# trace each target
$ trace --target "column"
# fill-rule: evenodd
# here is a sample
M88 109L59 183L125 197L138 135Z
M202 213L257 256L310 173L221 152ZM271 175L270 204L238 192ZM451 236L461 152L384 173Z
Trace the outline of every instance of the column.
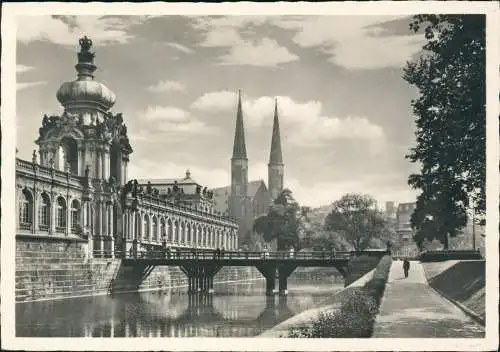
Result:
M138 238L138 234L136 222L137 222L137 214L140 212L136 211L131 211L131 232L132 236L131 236L133 240L137 240Z
M73 231L71 231L72 223L71 215L72 201L71 197L68 197L66 207L66 228L65 232L67 236L69 234Z
M50 214L50 219L49 234L55 234L56 217L56 213L57 209L56 207L57 201L55 192L52 192L51 195L51 200L50 209L51 207Z
M198 240L197 242L198 233L197 228L195 223L193 223L192 233L193 245L194 247L198 247Z
M102 201L101 201L98 206L99 220L99 232L100 248L101 258L105 257L104 244L104 205Z
M36 230L38 229L39 217L39 212L37 211L39 207L39 200L41 196L38 191L34 187L33 194L32 217L32 233L36 233ZM18 204L16 209L20 209ZM19 221L19 216L17 216L18 220L16 221Z
M113 238L115 234L114 223L114 218L115 214L114 213L114 208L112 203L109 207L109 217L110 221L109 222L110 226L109 233Z
M85 165L84 154L84 150L83 146L79 145L78 146L78 176L82 176L84 175Z
M148 216L149 221L147 225L148 225L149 229L148 230L148 239L151 244L153 236L153 233L152 235L153 229L153 214L149 214L149 218ZM156 230L157 232L157 229Z
M122 231L125 240L129 239L128 238L128 230L127 232L128 226L128 210L125 210L125 211L122 216L123 216Z
M106 180L108 179L106 176L105 159L105 152L103 148L100 153L100 158L101 174L101 178Z

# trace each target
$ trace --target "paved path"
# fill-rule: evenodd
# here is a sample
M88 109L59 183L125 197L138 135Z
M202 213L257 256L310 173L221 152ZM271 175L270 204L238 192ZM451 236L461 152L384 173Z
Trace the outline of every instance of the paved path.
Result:
M462 338L469 337L484 337L484 328L472 320L456 306L438 294L428 285L422 264L412 261L408 278L404 278L402 266L403 261L394 261L391 268L388 281L383 299L381 303L380 312L375 323L373 337L384 338L400 338L409 337L414 338L437 337L441 338L448 337Z

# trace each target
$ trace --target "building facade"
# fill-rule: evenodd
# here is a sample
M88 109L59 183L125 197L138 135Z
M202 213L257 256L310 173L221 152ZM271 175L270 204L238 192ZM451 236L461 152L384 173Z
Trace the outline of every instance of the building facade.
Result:
M411 217L416 207L416 203L400 203L397 208L396 215L396 230L400 243L402 246L410 244L413 240L414 230L411 225Z
M234 141L231 162L231 185L213 189L214 205L217 210L230 216L238 221L239 228L238 235L240 239L253 231L253 225L255 218L267 212L271 203L283 190L284 178L284 166L282 153L277 99L275 103L274 115L270 154L268 166L268 181L267 186L263 179L248 182L248 160L246 146L243 113L241 95L239 91L238 98Z
M127 172L132 149L122 114L110 112L116 100L114 93L104 85L94 79L95 66L91 40L85 37L80 40L80 50L76 67L77 79L62 84L56 95L64 110L61 115L43 117L37 141L38 151L34 150L31 162L16 158L17 235L52 239L72 237L88 241L88 256L111 257L144 249L162 248L167 246L179 248L237 248L238 225L236 221L216 211L213 204L213 194L193 183L188 174L183 185L172 184L156 185L129 180Z

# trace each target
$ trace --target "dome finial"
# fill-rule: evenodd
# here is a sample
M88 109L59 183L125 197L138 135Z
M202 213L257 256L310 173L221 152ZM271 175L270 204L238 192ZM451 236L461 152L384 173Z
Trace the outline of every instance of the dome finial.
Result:
M81 52L90 52L90 48L92 47L92 40L90 39L85 35L84 37L79 39L79 43L81 48Z
M185 179L189 179L191 174L189 169L187 169L185 175L186 175Z
M92 44L92 40L85 36L79 39L80 51L77 55L78 57L78 63L75 67L78 73L78 80L92 80L94 71L98 68L94 65L94 60L95 54L90 51Z

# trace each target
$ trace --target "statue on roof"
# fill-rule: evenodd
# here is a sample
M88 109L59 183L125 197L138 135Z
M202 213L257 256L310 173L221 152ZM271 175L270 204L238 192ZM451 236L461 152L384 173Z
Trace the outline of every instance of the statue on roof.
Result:
M92 47L92 40L90 39L86 36L82 37L84 38L79 39L79 43L81 48L81 52L90 52L90 48Z
M33 164L37 164L37 153L35 148L33 151L32 158L32 162Z

